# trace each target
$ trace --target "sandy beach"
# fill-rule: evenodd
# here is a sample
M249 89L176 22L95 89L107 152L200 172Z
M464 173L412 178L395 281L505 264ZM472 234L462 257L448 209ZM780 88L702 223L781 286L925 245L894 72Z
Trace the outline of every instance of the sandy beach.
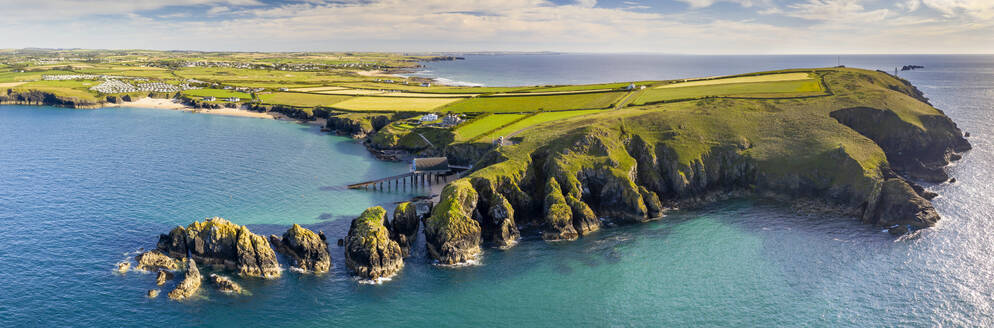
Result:
M134 107L160 109L179 110L205 114L256 118L275 119L274 115L267 113L263 113L234 108L204 109L197 109L186 105L176 100L172 99L143 98L136 101L129 102L125 102L118 104L108 104L104 107Z

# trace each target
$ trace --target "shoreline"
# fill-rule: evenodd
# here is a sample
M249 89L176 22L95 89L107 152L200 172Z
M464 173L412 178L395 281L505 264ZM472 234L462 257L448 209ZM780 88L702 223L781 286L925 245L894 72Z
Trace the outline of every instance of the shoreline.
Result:
M269 113L256 112L238 108L198 109L184 104L174 99L167 99L146 97L136 101L113 104L105 104L97 108L118 107L116 108L127 107L131 107L157 109L174 110L205 114L226 116L243 117L270 119L279 119L277 116Z

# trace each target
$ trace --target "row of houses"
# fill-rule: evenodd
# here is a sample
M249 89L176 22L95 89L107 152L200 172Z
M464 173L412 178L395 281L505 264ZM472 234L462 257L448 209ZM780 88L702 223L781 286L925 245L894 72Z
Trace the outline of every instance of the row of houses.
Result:
M238 97L228 97L226 98L222 98L223 101L232 102L239 102L242 100ZM209 101L207 102L217 101L217 98L213 96L202 97L203 102L204 101Z

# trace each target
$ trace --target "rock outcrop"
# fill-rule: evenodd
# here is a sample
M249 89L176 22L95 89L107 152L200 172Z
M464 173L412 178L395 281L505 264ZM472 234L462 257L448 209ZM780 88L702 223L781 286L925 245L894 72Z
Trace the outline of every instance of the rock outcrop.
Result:
M474 188L479 194L478 204L474 216L480 225L484 242L489 243L499 248L507 248L515 245L520 235L520 233L514 218L515 213L513 207L510 203L488 179L471 179Z
M267 278L276 278L282 274L274 252L266 238L250 232L248 228L234 224L221 218L211 218L201 222L193 222L187 228L176 227L167 235L161 235L158 245L160 251L172 256L189 253L192 258L204 264L218 266L237 271L241 275Z
M166 281L171 280L175 277L174 276L172 272L161 270L157 272L156 285L160 286L164 285Z
M176 301L187 299L189 298L199 291L203 279L195 262L193 259L188 259L187 270L184 278L176 288L168 294L169 298Z
M439 203L435 206L430 217L426 219L424 228L428 252L432 258L443 264L456 264L468 262L477 258L481 252L481 230L478 221L473 219L473 213L476 209L478 200L478 194L467 179L461 179L452 182L445 186L441 194Z
M180 268L178 261L168 256L157 250L150 250L135 257L136 263L137 261L136 269L147 271L154 271L158 269L175 270Z
M572 210L563 195L559 184L554 178L549 178L546 184L545 192L546 196L544 202L544 217L542 238L549 241L566 240L573 240L578 238L578 234L573 225Z
M151 299L153 298L157 298L160 293L160 290L156 289L152 289L147 291L147 297Z
M378 206L367 209L357 218L352 221L345 243L345 258L347 267L360 278L374 280L393 276L403 268L403 253L397 242L390 239L388 230L384 224L386 220L386 210Z
M331 264L331 259L326 242L317 234L296 224L295 224L283 234L282 239L274 235L270 235L270 241L278 251L288 257L291 261L293 266L309 272L322 273L329 271Z
M397 205L393 214L393 219L389 224L390 238L397 242L401 249L404 257L410 256L410 252L412 245L415 241L421 219L418 215L417 210L417 204L410 202L404 202Z
M239 294L243 293L244 289L238 284L231 280L230 278L216 274L210 274L209 279L212 284L216 288L220 291L226 293Z
M132 264L128 261L122 261L117 264L116 269L117 272L123 274L128 272Z

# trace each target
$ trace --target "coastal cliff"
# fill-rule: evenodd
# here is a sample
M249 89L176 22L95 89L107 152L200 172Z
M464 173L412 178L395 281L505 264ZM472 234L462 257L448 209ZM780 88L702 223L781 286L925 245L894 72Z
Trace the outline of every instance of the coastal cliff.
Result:
M544 128L527 130L519 144L493 149L474 165L479 169L445 187L431 216L426 220L425 233L431 257L443 264L469 262L479 253L483 240L514 234L503 221L540 230L545 240L571 240L600 228L602 221L622 224L643 222L663 217L667 209L696 206L731 197L758 196L787 200L816 200L842 213L900 233L933 226L940 219L917 180L936 183L949 180L943 168L971 147L951 119L927 103L917 90L889 74L850 69L828 72L821 76L834 95L801 100L785 99L709 99L626 109L546 124Z

